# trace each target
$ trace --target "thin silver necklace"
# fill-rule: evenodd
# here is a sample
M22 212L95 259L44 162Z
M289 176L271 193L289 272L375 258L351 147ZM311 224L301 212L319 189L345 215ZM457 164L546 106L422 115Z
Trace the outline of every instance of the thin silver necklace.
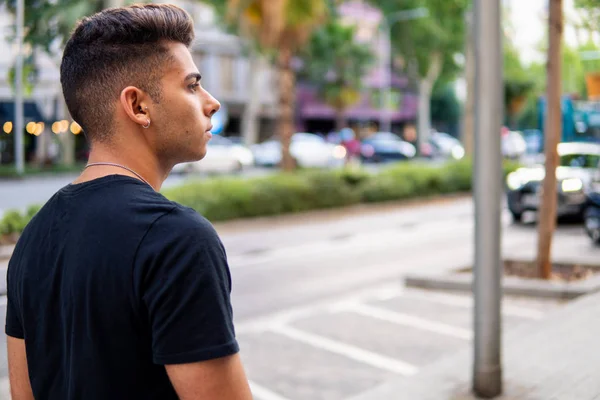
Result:
M118 167L127 170L135 175L141 180L147 184L152 188L153 188L151 184L139 174L133 170L123 165L115 163L105 162L93 162L95 163L90 163L86 165L84 169L86 169L93 166L109 166Z

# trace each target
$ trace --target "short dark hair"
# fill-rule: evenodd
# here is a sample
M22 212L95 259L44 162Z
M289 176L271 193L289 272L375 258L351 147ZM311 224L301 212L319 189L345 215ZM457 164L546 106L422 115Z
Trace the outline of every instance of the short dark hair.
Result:
M179 42L189 47L194 38L193 20L186 11L176 6L168 4L138 4L127 7L108 9L79 21L65 47L61 65L61 84L67 107L72 117L81 127L91 141L110 141L110 134L113 124L114 103L123 88L130 85L138 87L148 93L154 101L160 102L161 94L160 78L169 60L166 42Z

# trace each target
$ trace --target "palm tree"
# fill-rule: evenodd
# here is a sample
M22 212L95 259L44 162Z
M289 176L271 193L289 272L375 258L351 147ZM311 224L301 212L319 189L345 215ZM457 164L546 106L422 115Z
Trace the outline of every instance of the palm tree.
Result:
M294 102L296 94L296 72L293 65L293 60L300 47L308 41L313 30L322 23L328 14L328 0L227 0L227 20L236 22L240 33L254 39L264 52L273 56L279 73L279 86L280 106L278 131L282 147L282 168L289 171L295 169L295 164L290 152L290 144L294 129Z
M374 57L368 46L355 41L355 27L345 25L338 21L334 20L315 31L308 47L307 53L306 64L310 81L318 87L321 96L325 102L336 110L336 127L338 131L346 127L345 110L355 104L360 98L363 78L367 72Z

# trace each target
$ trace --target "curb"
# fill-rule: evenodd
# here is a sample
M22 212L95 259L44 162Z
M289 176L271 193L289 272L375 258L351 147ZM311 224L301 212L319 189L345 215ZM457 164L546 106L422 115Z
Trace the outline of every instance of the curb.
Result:
M529 297L571 300L587 294L595 293L600 291L600 275L597 275L583 281L573 282L568 282L546 281L520 278L516 277L502 277L502 292L506 295L515 295ZM466 292L472 292L473 280L473 275L469 273L450 273L452 274L438 275L412 274L406 275L404 279L406 287Z

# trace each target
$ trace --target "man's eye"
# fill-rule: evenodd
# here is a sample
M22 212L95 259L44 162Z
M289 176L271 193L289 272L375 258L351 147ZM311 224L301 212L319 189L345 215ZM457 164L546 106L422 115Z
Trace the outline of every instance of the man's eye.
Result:
M196 82L198 83L196 83L189 85L190 90L195 91L196 91L198 87L199 89L200 83Z

